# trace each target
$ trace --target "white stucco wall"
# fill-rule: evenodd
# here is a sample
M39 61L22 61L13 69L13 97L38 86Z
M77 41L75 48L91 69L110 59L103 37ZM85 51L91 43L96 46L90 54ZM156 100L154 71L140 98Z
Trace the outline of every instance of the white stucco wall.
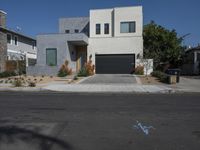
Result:
M124 7L118 8L108 9L90 10L90 35L88 49L88 58L91 54L92 55L92 59L94 64L95 64L95 54L133 54L137 57L138 54L142 55L143 53L143 39L142 34L143 26L143 22L142 7L138 6L140 7ZM123 22L128 22L131 21L135 21L136 23L136 32L134 33L120 33L120 23ZM109 23L109 34L104 34L104 25L105 23ZM100 35L96 35L96 24L101 24L101 33Z
M90 38L101 37L112 37L112 28L113 22L112 15L113 9L100 9L98 10L90 10ZM109 23L109 34L104 34L104 25L105 23ZM101 34L97 35L96 34L96 24L101 24Z
M143 39L140 37L114 37L112 38L91 38L89 39L88 52L88 58L91 54L92 56L92 60L94 63L95 65L95 54L136 54L137 57L137 54L142 54L143 52Z
M153 71L153 59L142 59L144 60L140 59L136 59L136 67L139 66L144 66L144 75L150 75Z
M126 7L114 8L114 34L116 37L129 36L142 36L143 30L143 18L142 7L140 6L136 6L138 7ZM120 22L132 22L130 21L135 21L136 23L136 32L134 33L120 33Z

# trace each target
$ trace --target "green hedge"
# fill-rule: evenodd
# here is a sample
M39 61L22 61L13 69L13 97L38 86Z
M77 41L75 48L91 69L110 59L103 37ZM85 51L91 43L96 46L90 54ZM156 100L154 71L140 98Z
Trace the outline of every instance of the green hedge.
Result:
M168 82L168 75L160 71L153 71L151 75L155 77L159 78L160 81L166 83Z
M4 78L14 76L18 75L16 73L12 71L13 72L9 71L5 71L5 72L0 73L0 78Z

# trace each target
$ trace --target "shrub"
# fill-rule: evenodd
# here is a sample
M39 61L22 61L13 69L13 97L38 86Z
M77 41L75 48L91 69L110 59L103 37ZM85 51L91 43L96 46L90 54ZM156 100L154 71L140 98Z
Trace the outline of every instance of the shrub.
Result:
M135 74L138 75L144 75L144 66L140 66L140 65L136 67L135 70Z
M15 87L21 87L22 86L22 82L21 79L18 79L14 81L13 84Z
M36 85L36 83L34 82L29 82L28 85L30 87L35 87Z
M91 57L88 62L86 62L83 68L79 71L78 76L83 77L94 75L94 71L95 67L92 63Z
M16 73L12 71L7 71L0 73L0 78L4 78L14 76L16 76Z
M61 67L58 73L58 77L66 77L67 75L71 75L72 73L72 68L71 70L68 66L69 62L66 60L65 62Z
M95 67L92 63L91 57L89 60L85 65L86 66L84 66L87 72L88 77L89 76L94 75L94 71Z
M87 71L85 67L84 67L79 71L78 76L81 77L87 77L88 76Z
M156 77L162 82L166 83L168 79L168 75L160 71L154 71L150 74L155 77Z

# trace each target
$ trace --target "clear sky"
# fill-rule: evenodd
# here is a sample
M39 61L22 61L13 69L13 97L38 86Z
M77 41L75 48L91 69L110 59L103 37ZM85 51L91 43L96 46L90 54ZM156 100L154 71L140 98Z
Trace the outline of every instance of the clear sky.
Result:
M144 14L144 24L146 24L153 20L157 23L169 29L175 29L178 33L180 37L186 34L191 33L190 35L186 37L184 42L186 45L190 45L194 46L200 43L200 0L0 0L0 9L5 11L8 13L7 18L7 27L14 29L18 26L23 29L21 32L27 35L35 37L37 34L46 33L53 33L58 32L58 19L62 17L70 17L85 16L89 16L89 9L104 8L109 8L123 6L127 6L142 5Z

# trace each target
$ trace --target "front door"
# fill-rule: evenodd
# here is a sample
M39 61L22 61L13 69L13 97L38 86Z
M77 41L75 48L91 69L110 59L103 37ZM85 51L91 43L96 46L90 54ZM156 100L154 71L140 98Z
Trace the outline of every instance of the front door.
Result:
M86 51L83 47L79 47L77 50L77 72L80 71L80 68L81 70L84 66L87 60L87 52Z

